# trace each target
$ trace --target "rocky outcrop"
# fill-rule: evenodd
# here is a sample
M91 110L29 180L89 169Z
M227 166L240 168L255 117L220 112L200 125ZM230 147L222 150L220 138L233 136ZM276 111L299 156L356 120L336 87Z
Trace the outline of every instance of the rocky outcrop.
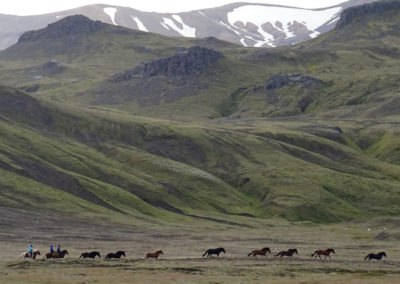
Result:
M43 70L47 72L52 73L60 72L64 70L64 66L58 61L53 59L45 63L41 66Z
M345 10L341 14L340 19L336 25L336 29L340 29L352 22L356 18L362 16L372 15L381 13L386 11L390 11L396 9L400 9L400 1L378 1L372 3L359 6L351 7Z
M81 15L75 15L73 16L69 16L59 21L52 24L49 24L46 28L34 31L30 31L23 34L19 37L18 43L22 42L31 41L36 41L46 39L56 39L64 36L82 34L89 34L97 31L107 25L99 21L93 21L86 17Z
M143 78L149 78L158 75L165 75L171 78L180 77L201 72L207 66L214 63L223 56L223 54L214 50L196 46L191 48L185 53L179 53L167 58L158 59L138 66L136 68L116 74L108 80L115 83L118 82L132 80L134 77Z
M303 85L322 84L326 83L325 82L317 78L310 76L299 74L282 74L278 75L274 75L270 77L268 81L265 85L257 86L254 89L254 91L265 90L272 90L281 88L291 83L299 83Z

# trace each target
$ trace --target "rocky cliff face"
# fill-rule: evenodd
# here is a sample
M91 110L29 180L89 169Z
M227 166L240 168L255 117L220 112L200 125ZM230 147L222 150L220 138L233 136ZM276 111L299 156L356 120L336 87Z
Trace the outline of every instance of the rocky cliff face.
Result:
M218 52L211 49L196 46L191 48L185 53L179 53L170 57L156 60L140 65L133 69L116 74L110 78L110 82L118 82L130 80L135 77L144 78L149 78L158 75L165 75L172 78L180 77L201 72L205 67L215 62L224 55L220 52Z
M31 41L35 41L45 39L56 39L64 36L80 34L87 34L95 32L99 30L107 24L105 24L99 21L93 21L86 17L81 15L73 15L75 16L70 16L52 24L50 24L45 28L40 30L27 32L21 35L18 42Z
M317 78L310 76L299 74L283 74L279 75L275 75L271 76L266 84L261 86L256 87L255 91L258 91L260 88L266 90L272 90L281 88L291 83L295 83L305 85L319 84L323 84L325 83L321 80Z
M364 5L352 7L347 9L342 12L340 19L336 25L336 29L340 29L352 22L356 18L362 16L378 14L387 11L398 9L400 9L400 1L377 1L379 2L374 2L370 4L366 4Z

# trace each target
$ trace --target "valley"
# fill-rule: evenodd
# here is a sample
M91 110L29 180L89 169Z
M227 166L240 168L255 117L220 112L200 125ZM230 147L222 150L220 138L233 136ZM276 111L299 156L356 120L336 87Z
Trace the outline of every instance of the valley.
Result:
M27 279L41 283L53 283L54 271L61 275L59 282L108 282L109 272L124 281L158 282L157 278L172 283L246 282L263 283L264 277L271 276L270 282L283 283L301 279L305 282L322 281L361 283L364 279L373 283L381 279L393 284L399 271L400 156L399 65L400 54L399 1L383 1L345 10L335 29L313 39L289 47L267 48L249 48L212 38L174 38L107 24L77 15L64 18L41 29L23 34L16 44L0 52L0 236L1 260L0 273L7 283L26 283ZM46 252L49 243L61 243L70 250L70 258L57 261L15 261L16 256L31 242ZM116 250L122 246L129 254L126 260L106 262L102 259L90 262L75 260L83 249ZM273 253L291 247L299 248L301 253L292 260L280 261L273 257L262 260L250 260L246 255L252 248L271 246ZM319 247L333 247L340 252L334 259L323 263L308 256ZM207 247L228 246L230 253L221 258L206 260L199 257ZM389 257L377 265L362 261L366 253L385 250ZM160 247L167 252L160 262L142 261L142 254ZM29 279L24 270L38 280Z

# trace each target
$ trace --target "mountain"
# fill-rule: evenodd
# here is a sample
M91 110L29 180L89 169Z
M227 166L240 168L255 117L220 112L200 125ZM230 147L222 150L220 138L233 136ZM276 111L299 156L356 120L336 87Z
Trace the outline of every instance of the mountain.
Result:
M247 3L235 3L220 7L173 14L164 13L144 12L130 8L106 5L92 5L55 13L33 16L22 16L0 15L0 50L14 44L22 33L29 30L42 28L67 16L78 14L84 15L93 20L97 20L107 23L168 36L183 37L194 37L198 38L213 37L245 46L269 47L295 44L309 39L333 29L337 22L341 11L346 8L370 2L374 0L351 0L335 6L319 9L303 9L283 6Z
M334 29L314 39L290 47L264 48L247 48L212 38L173 38L94 21L82 16L69 16L40 30L24 33L16 44L0 52L0 186L0 206L46 212L89 219L96 218L110 222L136 224L155 222L223 222L233 225L250 226L258 218L280 217L292 221L334 222L399 214L400 127L398 65L400 40L399 29L400 9L397 1L384 1L344 10L343 21Z

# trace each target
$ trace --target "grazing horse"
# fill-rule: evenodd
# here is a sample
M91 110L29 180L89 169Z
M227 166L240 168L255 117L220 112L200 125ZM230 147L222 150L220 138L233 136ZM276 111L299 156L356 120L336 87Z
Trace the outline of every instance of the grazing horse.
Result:
M214 254L216 254L218 257L221 252L222 252L226 253L225 249L221 247L219 248L213 249L209 249L202 255L203 257L207 255L207 257L212 256Z
M58 258L64 258L65 255L69 253L68 252L67 250L62 250L60 254L56 252L50 253L51 252L47 253L46 254L43 258L43 259Z
M95 251L88 253L89 252L85 252L81 254L79 258L95 258L96 256L101 257L100 253L96 251Z
M115 253L111 253L107 254L107 257L106 255L105 259L118 258L118 259L122 257L121 256L127 257L126 256L124 251L118 251Z
M148 253L146 253L144 258L146 259L151 258L159 259L158 258L158 256L161 254L163 254L163 251L161 250L156 250L156 251Z
M372 259L381 260L384 255L387 259L387 256L385 252L380 252L377 254L371 253L367 255L364 259L364 260L368 260L366 259L370 260Z
M253 257L258 256L256 255L266 256L267 252L271 253L270 248L266 247L265 247L260 250L254 250L247 255L249 256L253 255Z
M328 256L331 260L330 253L331 253L335 254L335 250L331 248L329 248L325 250L316 250L312 255L311 253L311 257L314 257L315 255L315 258L318 257L321 259L321 255L323 255L326 257L324 258L325 260Z
M286 251L282 251L275 255L273 256L278 256L282 257L285 256L292 257L294 253L298 254L298 253L297 249L290 249Z
M30 256L28 252L24 252L17 258L30 258ZM32 254L32 259L36 259L36 256L39 255L40 255L40 251L38 250L34 250Z

